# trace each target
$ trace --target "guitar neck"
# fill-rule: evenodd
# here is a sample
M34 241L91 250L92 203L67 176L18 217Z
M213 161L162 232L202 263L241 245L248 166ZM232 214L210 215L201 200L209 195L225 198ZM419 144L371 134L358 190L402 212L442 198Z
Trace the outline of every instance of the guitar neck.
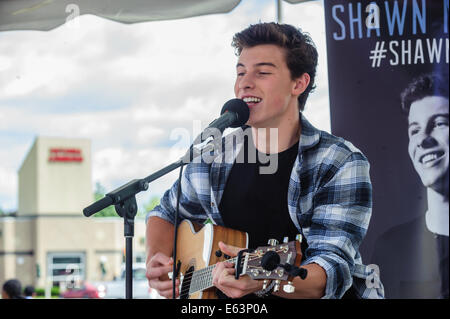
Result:
M220 240L236 247L247 247L248 241L247 234L242 232L211 224L197 227L188 220L184 220L179 226L179 233L177 250L179 275L181 280L180 293L180 299L195 298L214 298L213 290L205 291L214 287L212 273L216 263L199 269L195 265L204 266L203 262L196 263L196 259L206 261L205 253L212 254L219 247L213 246L212 238L216 243ZM247 275L254 280L288 280L291 276L286 267L290 265L300 267L302 254L299 240L281 244L271 244L253 249L243 249L236 256L225 261L235 264L240 263L236 267L239 276ZM208 261L215 263L221 260L217 257ZM186 247L185 242L191 243ZM201 294L202 290L206 293Z
M186 274L184 281L190 280L189 291L189 295L193 294L197 292L205 290L213 287L212 280L212 271L216 264L197 270L190 274ZM236 258L232 258L228 260L228 262L236 263Z

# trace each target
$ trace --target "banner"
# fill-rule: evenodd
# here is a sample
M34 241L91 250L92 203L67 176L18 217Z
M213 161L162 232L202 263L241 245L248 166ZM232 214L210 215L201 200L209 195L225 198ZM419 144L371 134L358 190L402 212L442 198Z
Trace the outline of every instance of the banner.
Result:
M325 7L331 124L332 133L350 141L366 155L371 165L371 178L373 186L373 214L367 235L360 248L364 264L377 264L387 298L448 298L449 264L448 250L449 240L448 174L449 160L449 121L448 76L449 54L448 19L449 0L391 0L362 1L334 0L324 2Z

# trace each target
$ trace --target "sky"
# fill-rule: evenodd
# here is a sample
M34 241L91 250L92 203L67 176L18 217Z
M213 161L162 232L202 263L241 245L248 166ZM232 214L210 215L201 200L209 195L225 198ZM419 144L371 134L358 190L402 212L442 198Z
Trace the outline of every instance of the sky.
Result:
M253 23L276 21L276 0L243 0L231 13L157 22L149 22L126 25L90 15L79 16L76 26L66 24L50 31L16 31L0 32L0 209L10 213L17 209L18 189L18 171L37 136L76 138L90 138L92 146L92 186L99 182L108 192L133 179L146 177L178 159L188 147L181 139L182 133L189 132L192 137L219 115L223 104L234 96L235 67L237 59L231 46L232 35ZM324 14L322 1L312 1L293 5L282 2L283 23L291 24L310 34L319 52L319 62L316 80L317 89L309 97L304 114L312 124L320 129L330 132L330 124ZM150 184L149 190L137 195L138 205L142 206L149 198L162 195L177 178L177 170Z

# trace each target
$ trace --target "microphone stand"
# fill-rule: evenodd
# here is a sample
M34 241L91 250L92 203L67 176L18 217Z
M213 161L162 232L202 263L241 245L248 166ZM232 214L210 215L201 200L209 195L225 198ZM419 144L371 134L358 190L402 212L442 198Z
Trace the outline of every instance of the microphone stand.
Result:
M118 215L124 218L124 235L126 239L126 299L132 299L132 239L134 235L134 219L137 213L137 204L135 196L139 192L148 190L148 184L172 171L177 168L189 163L195 158L201 155L205 152L210 152L218 145L215 133L220 132L220 137L226 127L237 127L243 125L248 120L249 114L249 110L248 106L243 100L234 98L226 102L222 108L221 117L211 122L204 132L199 135L184 156L177 161L142 179L135 179L111 192L105 195L105 197L95 202L89 206L83 209L83 214L88 217L113 204ZM180 169L180 179L178 187L176 215L175 218L175 229L177 226L178 209L181 181L181 175L182 171ZM173 285L175 285L175 268L176 258L174 258L174 262ZM200 141L201 147L195 148L196 141ZM208 139L212 136L214 136L212 141ZM174 256L176 256L176 249L174 249ZM176 230L174 241L176 242Z
M126 278L125 299L133 299L132 282L132 241L134 234L134 219L137 213L137 209L136 194L142 191L146 191L150 183L176 169L189 163L194 159L206 152L214 150L215 145L212 143L208 143L202 149L197 149L192 145L185 155L175 162L142 179L135 179L108 193L101 199L83 209L84 216L88 217L113 204L118 215L124 219L124 235L126 243L125 251L126 259L125 268Z

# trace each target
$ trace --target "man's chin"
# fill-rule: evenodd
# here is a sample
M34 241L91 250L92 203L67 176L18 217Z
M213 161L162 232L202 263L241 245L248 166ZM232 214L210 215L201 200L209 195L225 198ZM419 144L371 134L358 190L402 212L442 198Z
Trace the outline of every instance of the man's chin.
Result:
M422 182L425 187L433 189L436 192L448 198L449 194L449 177L448 168L446 173L438 176L430 176L430 174L425 175L421 178Z

